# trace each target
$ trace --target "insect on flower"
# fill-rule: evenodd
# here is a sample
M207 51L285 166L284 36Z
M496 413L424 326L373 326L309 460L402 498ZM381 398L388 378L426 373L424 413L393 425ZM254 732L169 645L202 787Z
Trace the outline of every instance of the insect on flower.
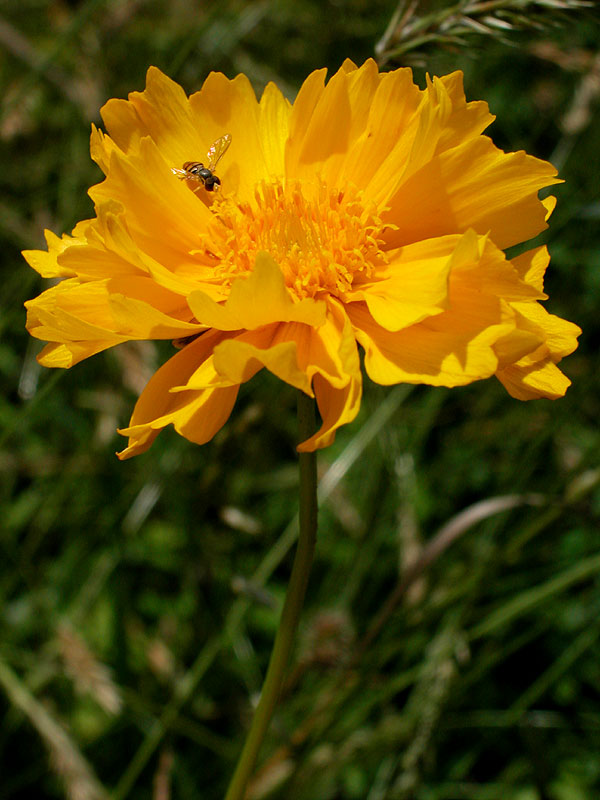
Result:
M172 168L173 173L183 180L191 180L201 183L208 192L218 192L221 182L214 172L220 160L231 144L231 134L225 134L214 142L209 149L206 158L208 163L206 166L201 162L188 161L184 163L182 168Z

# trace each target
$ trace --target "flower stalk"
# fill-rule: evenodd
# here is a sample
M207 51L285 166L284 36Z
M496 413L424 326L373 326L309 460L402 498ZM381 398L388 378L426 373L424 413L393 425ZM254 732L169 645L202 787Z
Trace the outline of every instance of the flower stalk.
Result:
M243 800L262 744L278 700L292 649L304 600L315 549L317 525L317 477L315 452L301 453L299 457L299 532L298 543L283 609L261 694L248 735L226 795L225 800ZM298 419L300 442L308 438L315 432L315 400L299 390L298 395Z

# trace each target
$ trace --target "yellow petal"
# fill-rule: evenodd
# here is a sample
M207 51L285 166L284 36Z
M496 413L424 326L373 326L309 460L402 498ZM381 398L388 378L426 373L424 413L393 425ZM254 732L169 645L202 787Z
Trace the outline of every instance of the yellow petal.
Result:
M413 81L411 69L405 68L382 74L372 99L367 123L363 132L352 145L345 164L347 176L356 186L369 188L369 195L375 198L384 193L381 187L391 181L394 186L397 182L397 172L399 163L404 163L414 136L411 130L411 124L416 115L421 99L421 93ZM397 148L402 147L401 142L405 144L401 155Z
M497 376L508 392L513 397L520 400L526 400L542 398L557 399L564 395L571 382L555 365L549 357L535 364L526 366L514 364L498 372Z
M201 337L206 345L214 343L214 352L204 358L194 371L189 374L185 383L172 386L171 392L180 392L199 391L216 386L225 387L246 382L264 367L291 385L296 386L310 393L310 381L305 371L298 366L298 345L296 340L291 338L281 341L278 335L286 326L271 325L258 331L246 331L233 337L228 333L224 334L214 331Z
M89 194L97 205L107 201L119 203L123 208L129 234L138 247L145 253L160 263L173 269L183 260L189 260L189 251L201 244L200 232L205 231L212 216L205 203L171 172L172 163L166 161L150 138L141 139L139 152L125 155L116 150L111 157L109 175L104 182L90 189Z
M181 255L170 270L145 253L131 237L122 207L109 200L97 205L98 216L86 229L85 236L71 242L57 257L59 266L85 280L95 279L100 280L109 277L150 276L156 284L157 289L163 287L165 296L169 297L173 294L187 296L190 292L200 287L214 297L223 298L222 287L214 287L214 269L200 261L198 257Z
M493 375L498 366L498 358L493 347L495 342L514 328L514 324L503 311L499 300L488 297L478 298L475 293L469 297L465 294L459 306L411 327L394 333L386 331L375 323L365 307L354 303L348 310L358 340L365 350L365 367L371 379L380 384L389 385L402 382L449 386L463 385Z
M198 338L174 356L154 374L138 400L128 427L118 432L129 437L128 447L118 455L122 460L147 450L162 428L172 424L181 435L197 443L209 441L228 419L238 391L239 386L210 388L196 392L192 391L174 393L170 390L174 385L185 383L190 375L212 352L217 337L209 333Z
M112 291L109 298L109 306L117 329L132 339L171 339L185 337L201 332L205 328L197 324L177 319L157 309L148 303Z
M501 251L486 237L478 236L471 230L461 236L446 236L409 245L394 252L390 261L370 284L348 295L348 301L363 300L377 324L390 331L397 331L439 314L451 307L451 299L464 292L474 292L511 300L536 299L546 297L537 288L523 279Z
M360 380L360 364L357 347L351 323L345 309L341 303L331 300L328 304L327 319L321 327L315 329L304 326L286 326L281 336L291 336L298 342L299 362L311 379L313 375L319 374L331 385L336 388L344 387L352 380Z
M285 285L284 278L278 265L267 253L262 252L257 255L254 269L248 278L240 277L233 282L229 297L223 306L216 303L204 292L193 292L188 299L188 303L197 320L209 327L214 327L223 330L254 329L276 322L298 321L315 327L324 323L326 310L325 303L308 298L298 302L293 301Z
M202 136L202 131L197 129L187 96L181 87L155 67L150 67L147 72L145 91L129 93L128 101L118 100L110 100L100 111L109 134L124 152L130 151L137 142L144 137L150 136L164 158L174 166L180 167L185 161L203 159L211 142Z
M376 322L387 330L396 331L421 321L427 317L439 314L448 307L448 280L453 261L452 256L459 242L459 237L451 236L417 243L401 248L394 253L385 269L385 276L373 281L365 287L348 294L348 301L364 300Z
M312 72L304 81L293 104L290 117L289 128L289 138L287 143L285 156L286 172L289 178L294 178L297 170L304 139L303 134L308 127L324 89L327 69L320 69Z
M512 263L498 247L487 236L478 236L471 230L461 237L453 257L453 276L456 280L456 291L461 291L465 288L476 289L487 294L505 300L526 301L546 298L544 293L522 277Z
M238 199L249 200L253 199L255 183L270 176L271 169L262 146L259 104L249 80L242 74L231 80L220 73L209 73L200 91L190 96L190 104L196 128L206 137L207 147L220 137L228 133L232 136L231 146L216 169L222 183L222 192L228 195L235 194ZM206 150L197 156L189 156L193 160L203 160Z
M224 388L208 389L198 393L183 393L171 396L175 398L167 412L161 417L142 424L132 425L117 432L129 437L128 447L117 454L122 461L146 451L150 447L160 430L172 423L176 431L193 443L203 444L211 440L228 419L235 403L239 386Z
M214 358L197 369L183 385L175 387L174 391L203 389L212 384L228 385L247 381L263 366L288 383L310 394L312 380L315 375L320 375L335 388L346 387L351 380L360 380L360 363L350 322L340 304L330 304L325 324L317 328L296 322L267 326L255 331L245 331L223 341L215 349Z
M383 135L368 140L367 144L371 151L376 152L385 144L384 157L369 174L369 195L383 204L414 174L443 152L479 135L494 120L485 103L466 103L462 86L462 73L458 72L441 79L428 80L426 90L422 93L413 84L411 70L398 70L388 75L399 90L402 86L400 102L396 101L392 107L381 109L381 126ZM394 140L386 138L400 121Z
M91 128L90 143L90 153L91 157L98 165L104 174L107 175L109 171L111 155L118 148L116 143L109 136L92 124ZM136 147L139 148L139 138L136 138ZM125 101L108 101L111 102L122 102L128 105Z
M526 357L533 352L544 343L543 335L538 331L533 328L527 327L516 328L504 336L497 339L493 345L493 349L498 359L497 371Z
M536 332L542 338L547 349L543 354L549 353L553 361L557 362L574 351L577 347L577 338L581 333L581 329L576 325L555 315L550 314L538 303L511 303L512 307L517 311L520 317L524 320L523 325Z
M345 80L349 111L349 116L346 123L339 116L336 121L338 136L341 124L346 127L348 135L347 145L340 153L337 147L332 153L328 155L321 171L322 178L332 185L343 183L349 174L353 183L359 185L356 179L355 170L356 163L353 151L356 144L362 140L370 119L372 103L378 87L382 79L378 71L376 63L373 59L367 59L363 65L353 70L346 70L343 65L339 72L345 75Z
M37 356L37 361L43 366L50 368L60 368L67 369L83 360L96 354L117 344L123 340L112 337L104 341L99 340L78 342L69 342L68 345L56 343L47 344Z
M65 235L60 238L50 231L45 229L44 233L49 251L33 250L26 250L21 252L27 262L43 277L47 278L66 277L71 277L75 275L75 271L67 265L59 263L58 259L63 252L73 246L80 244L83 240Z
M297 323L290 323L277 326L272 343L294 343L297 348L297 362L301 371L306 374L309 387L314 376L320 375L330 384L336 388L346 387L352 379L360 378L360 365L356 343L348 316L341 304L331 301L328 305L326 322L317 328Z
M316 164L324 161L333 154L342 153L347 149L349 141L349 123L351 111L347 88L346 73L339 71L329 81L314 108L302 136L297 158L297 167L299 177L304 172L302 168L309 164L312 168ZM288 160L288 170L293 175L293 166ZM296 137L300 139L300 133L295 130Z
M344 387L340 389L332 387L326 380L319 375L315 375L314 388L322 423L320 429L311 437L298 445L297 450L301 452L310 452L330 445L334 440L336 430L342 425L353 421L359 411L362 392L362 381L359 373L357 377L353 379Z
M242 383L248 380L264 367L285 382L312 395L309 380L305 371L299 368L298 361L297 345L295 341L272 343L276 329L267 329L224 341L215 348L213 363L217 373L232 383Z
M124 229L121 219L112 212L112 203L109 209L99 209L99 217L88 226L85 237L70 241L57 256L58 265L71 274L87 280L103 280L113 276L142 275L146 272L138 250Z
M125 152L134 147L138 147L141 137L148 135L148 131L137 114L134 105L128 100L117 98L112 98L100 109L100 113L109 135L109 137L92 125L92 155L100 166L106 172L101 162L107 164L111 153L115 146ZM137 92L129 94L130 98L141 93Z
M368 123L371 102L380 79L375 62L368 59L360 68L348 71L344 68L340 69L322 89L320 75L312 81L310 76L303 86L294 105L290 129L290 139L286 156L287 176L314 180L316 171L334 185L348 161L349 150L359 138Z
M343 72L350 73L355 71L359 68L354 61L349 58L345 58L340 68Z
M496 245L503 249L531 238L545 229L546 209L536 195L541 188L557 183L556 170L548 163L527 155L522 151L506 154L496 148L487 137L477 137L437 156L398 187L395 193L385 201L390 208L383 216L384 221L393 222L398 227L386 236L389 248L427 238L464 231L471 227L480 234L489 234Z
M517 271L522 280L526 282L536 289L544 299L547 297L544 293L544 275L550 260L550 256L546 246L542 246L525 252L511 260L512 265Z
M264 91L259 104L259 135L265 163L271 177L283 178L285 171L285 148L289 133L289 125L291 113L291 105L273 83L268 83Z
M80 284L74 279L69 279L49 289L37 298L25 304L28 310L27 326L32 336L65 345L58 352L52 351L52 366L74 363L107 347L132 339L163 338L171 339L190 335L203 330L203 326L190 323L184 316L189 313L179 297L162 289L146 277L129 277ZM46 353L44 363L50 365Z
M550 217L555 209L557 202L557 197L550 195L541 201L546 211L545 221L547 221Z
M451 112L444 121L444 128L440 135L437 147L437 152L442 152L459 145L464 141L480 134L495 120L495 116L491 114L487 103L483 101L466 101L463 85L463 74L461 70L441 77L433 79L433 89L439 91L438 82L443 86L450 102Z
M57 333L62 336L63 331L60 325L65 324L64 335L76 339L85 337L86 333L101 332L107 337L113 332L113 321L108 306L107 281L79 284L76 279L68 279L44 291L39 297L25 303L32 322L37 325L43 321L44 326L55 327ZM64 341L61 337L54 341Z
M134 265L117 254L106 249L83 244L67 248L61 255L59 259L60 266L70 271L70 273L86 280L102 280L108 277L140 274Z

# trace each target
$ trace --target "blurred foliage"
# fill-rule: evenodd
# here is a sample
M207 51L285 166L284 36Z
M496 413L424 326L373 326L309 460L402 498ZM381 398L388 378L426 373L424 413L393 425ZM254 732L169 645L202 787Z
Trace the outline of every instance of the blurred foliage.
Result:
M22 303L43 288L17 251L41 245L44 226L60 233L94 211L85 189L101 178L88 153L89 129L105 99L143 88L145 68L154 63L193 92L211 69L247 73L258 90L274 79L291 98L310 69L372 56L397 8L387 0L197 3L181 0L5 0L0 3L0 108L2 270L0 441L0 626L0 766L2 798L220 798L235 762L268 659L289 571L296 503L294 392L265 374L244 387L232 418L211 444L197 448L166 430L147 454L123 464L114 457L118 436L148 375L171 353L170 345L130 344L96 357L67 374L40 370L26 332ZM322 484L319 543L300 642L250 797L310 800L583 800L600 795L600 620L598 318L600 294L599 177L600 20L595 3L510 29L500 38L478 31L467 39L434 39L400 61L391 48L379 53L390 67L413 59L418 79L463 68L468 98L487 100L498 117L490 132L499 146L554 160L565 179L550 231L549 309L583 326L582 346L564 365L574 384L563 401L518 403L493 380L456 390L367 385L361 416L320 457ZM425 2L415 8L423 18L453 4Z

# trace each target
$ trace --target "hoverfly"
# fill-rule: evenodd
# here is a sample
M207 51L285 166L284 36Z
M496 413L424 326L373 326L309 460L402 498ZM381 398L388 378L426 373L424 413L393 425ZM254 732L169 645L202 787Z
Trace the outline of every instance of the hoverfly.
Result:
M225 134L214 142L209 149L206 157L207 163L206 167L202 162L189 161L184 163L182 169L174 168L170 171L182 180L188 180L197 182L203 185L207 192L217 192L221 184L220 180L214 172L220 160L231 144L231 134Z

